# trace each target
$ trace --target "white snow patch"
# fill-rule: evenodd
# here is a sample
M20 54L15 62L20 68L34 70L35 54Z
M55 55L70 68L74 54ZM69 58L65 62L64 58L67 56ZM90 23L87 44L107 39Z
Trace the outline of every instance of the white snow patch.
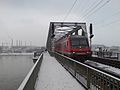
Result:
M120 69L118 68L113 67L108 65L103 64L92 61L87 60L85 63L86 63L99 68L110 72L116 74L120 76Z
M44 56L40 70L38 80L36 86L36 90L86 90L75 80L77 79L75 79L71 76L72 75L68 73L57 61L54 57L50 57L48 53L45 53Z

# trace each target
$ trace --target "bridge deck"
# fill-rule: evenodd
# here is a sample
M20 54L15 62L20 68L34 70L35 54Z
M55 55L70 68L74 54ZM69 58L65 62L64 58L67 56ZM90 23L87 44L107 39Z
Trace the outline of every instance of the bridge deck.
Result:
M56 59L55 61L55 58L50 56L48 53L45 53L43 59L39 74L38 79L36 85L36 90L85 90L84 87L81 86L76 80L77 79L75 79L71 76L72 75L68 73L57 61Z

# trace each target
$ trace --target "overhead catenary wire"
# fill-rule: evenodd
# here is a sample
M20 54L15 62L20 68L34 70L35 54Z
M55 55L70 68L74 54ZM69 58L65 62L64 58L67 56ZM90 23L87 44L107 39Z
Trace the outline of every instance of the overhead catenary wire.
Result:
M94 10L105 0L100 0L94 7L87 12L84 16L79 19L81 19L85 17Z
M86 10L82 8L86 8L87 5L88 7L90 0L85 0L87 1L82 2L80 6L79 4L79 7L75 10L77 10L79 14L82 13L84 13L84 10Z
M101 24L101 27L99 24L98 28L102 28L100 27L104 28L109 26L120 22L120 18L119 20L115 20L105 24Z
M98 11L107 4L112 0L108 0L104 3L98 8L87 16L85 17L88 18L89 17Z
M104 0L100 0L93 8L91 8L93 6L90 7L91 9L82 17L85 17L83 20L86 18L90 17L92 15L98 11L112 0L107 0L107 1L103 3L101 2L105 1ZM78 0L75 0L72 6L64 18L63 22L64 21L65 21L67 17L68 17L75 5L77 1ZM92 5L94 5L95 4L97 0L95 0L95 1ZM100 4L102 3L102 5ZM100 7L100 5L101 5L101 6ZM98 6L99 6L99 7L98 8ZM119 12L118 11L118 13L119 13ZM114 22L114 21L113 20L113 22ZM111 25L111 22L110 23Z
M91 9L96 3L97 2L99 1L97 0L96 0L91 4L90 4L87 6L87 4L83 6L86 6L88 7L84 9L82 7L82 9L79 13L85 14L87 10L88 12L90 8ZM88 3L89 3L89 2L88 1Z
M114 10L116 11L118 11L113 14L106 17L106 19L102 20L100 21L102 22L96 23L97 25L101 24L101 23L114 18L114 17L119 16L120 16L120 9L118 10ZM119 20L120 17L118 18Z
M71 12L75 5L77 1L78 0L75 0L72 6L67 13L63 20L63 22L64 22Z

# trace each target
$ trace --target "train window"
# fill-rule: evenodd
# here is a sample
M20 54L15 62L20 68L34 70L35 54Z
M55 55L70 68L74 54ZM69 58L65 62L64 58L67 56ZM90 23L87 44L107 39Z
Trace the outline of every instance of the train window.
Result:
M75 31L74 33L71 34L74 35L75 35Z
M75 48L79 48L88 47L88 42L86 38L72 38L71 41L72 47Z
M66 42L64 42L63 45L64 48L66 48Z
M82 35L82 29L81 29L79 30L78 31L78 35Z

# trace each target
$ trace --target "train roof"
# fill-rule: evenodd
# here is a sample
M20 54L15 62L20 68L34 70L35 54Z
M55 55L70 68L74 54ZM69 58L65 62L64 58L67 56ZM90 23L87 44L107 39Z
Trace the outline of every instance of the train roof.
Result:
M85 36L75 35L71 35L70 38L88 38Z
M67 37L74 38L86 38L87 40L87 37L86 36L74 35L67 35L69 36L64 36L54 42L57 42Z

